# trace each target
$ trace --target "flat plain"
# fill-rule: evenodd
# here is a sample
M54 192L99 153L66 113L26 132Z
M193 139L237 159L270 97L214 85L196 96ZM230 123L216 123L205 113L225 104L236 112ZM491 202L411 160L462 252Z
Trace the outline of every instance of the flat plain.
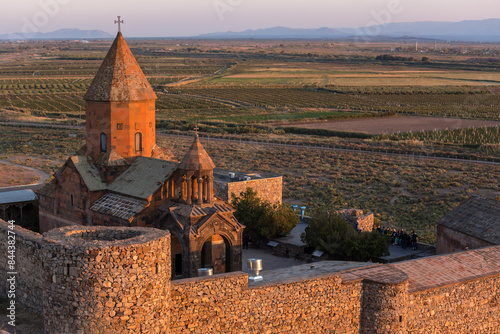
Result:
M158 141L182 157L190 140L162 136L162 132L173 134L192 134L196 125L203 136L298 144L303 147L287 148L256 144L225 144L207 141L207 149L218 167L252 172L269 171L284 174L284 199L289 204L301 203L311 208L331 203L339 208L354 207L375 213L381 224L399 228L416 229L428 243L435 241L435 224L440 217L474 193L491 198L500 198L500 167L482 162L500 161L500 67L500 46L492 44L419 43L419 50L406 41L357 43L349 41L165 40L126 40L158 96L156 107ZM85 105L83 96L111 44L111 40L97 40L86 43L76 41L10 42L0 43L0 118L1 124L0 151L2 159L52 172L71 154L84 144ZM458 161L435 160L390 155L383 152L451 157ZM310 145L336 147L360 152L323 151L310 149ZM33 124L81 126L76 128L33 127ZM2 179L9 183L11 171L4 170Z

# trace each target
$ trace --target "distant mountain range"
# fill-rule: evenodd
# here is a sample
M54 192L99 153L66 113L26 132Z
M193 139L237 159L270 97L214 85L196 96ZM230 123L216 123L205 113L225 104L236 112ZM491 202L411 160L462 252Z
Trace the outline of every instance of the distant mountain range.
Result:
M62 40L85 39L100 39L113 38L114 36L108 33L101 30L91 30L69 29L60 29L55 31L46 33L12 33L8 34L0 35L0 40L54 40L58 39Z
M196 37L203 38L235 38L274 39L283 39L287 38L300 39L348 39L355 38L359 40L377 40L383 38L417 38L462 41L481 42L500 42L500 19L487 19L485 20L473 20L457 22L437 22L429 21L402 23L392 23L356 28L329 28L325 27L316 29L301 29L282 27L276 27L264 29L250 30L239 32L219 32L200 35Z
M438 22L430 21L399 23L392 23L355 28L330 28L326 27L314 29L305 29L282 27L277 27L236 32L232 31L211 33L195 36L191 38L224 39L336 39L376 40L399 39L424 39L452 41L487 42L500 42L500 19L488 19L484 20L474 20L455 22ZM15 33L0 35L0 40L44 40L101 39L114 38L112 34L99 30L62 29L51 32L43 33Z

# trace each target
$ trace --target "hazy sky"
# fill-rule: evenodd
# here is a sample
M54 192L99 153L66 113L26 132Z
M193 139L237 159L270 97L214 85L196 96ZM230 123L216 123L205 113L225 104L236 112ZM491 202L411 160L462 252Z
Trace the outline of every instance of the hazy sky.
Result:
M299 28L340 27L363 27L375 23L425 21L455 21L494 18L500 17L500 0L298 0L117 0L0 0L1 7L0 34L14 32L39 30L43 33L63 28L98 29L113 33L117 30L113 21L118 14L126 21L122 28L124 35L129 37L188 36L217 31L238 31L279 26Z

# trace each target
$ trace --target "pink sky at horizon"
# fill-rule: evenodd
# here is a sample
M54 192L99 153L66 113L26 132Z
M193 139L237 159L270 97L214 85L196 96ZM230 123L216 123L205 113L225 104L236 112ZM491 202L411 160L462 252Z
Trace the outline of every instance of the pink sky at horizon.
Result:
M13 33L37 30L41 32L48 32L64 28L97 29L112 33L117 32L113 21L119 14L126 21L122 28L124 34L133 37L148 37L189 36L220 31L238 31L283 26L294 28L318 28L322 27L339 28L364 27L385 20L390 22L439 21L457 21L495 18L493 13L500 13L500 0L478 0L474 1L452 0L307 0L193 0L181 1L147 0L140 2L109 0L25 0L16 2L1 0L3 12L9 12L0 21L0 34Z

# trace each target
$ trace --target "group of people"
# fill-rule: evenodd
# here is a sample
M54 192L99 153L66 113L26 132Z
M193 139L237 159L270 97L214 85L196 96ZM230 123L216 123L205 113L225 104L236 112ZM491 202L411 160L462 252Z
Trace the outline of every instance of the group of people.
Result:
M389 241L390 239L390 244L397 245L402 247L402 249L405 249L411 244L413 250L418 250L418 235L413 230L410 235L403 229L399 230L383 227L378 226L377 229L381 235L387 235Z

